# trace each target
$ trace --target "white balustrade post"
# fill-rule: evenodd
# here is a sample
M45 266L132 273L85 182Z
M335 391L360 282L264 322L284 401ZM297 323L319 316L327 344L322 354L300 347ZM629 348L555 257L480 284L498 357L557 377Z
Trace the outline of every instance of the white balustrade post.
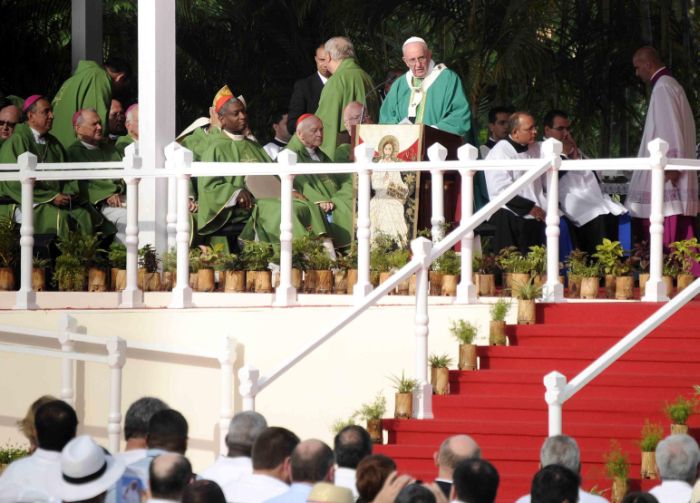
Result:
M297 303L297 292L291 281L292 257L292 212L293 200L292 196L294 175L291 171L297 163L297 154L285 148L278 155L277 161L280 168L281 194L280 247L280 283L276 290L274 305L279 306L289 306Z
M177 218L177 177L169 176L167 184L167 213L166 217L167 227L167 241L168 251L176 246ZM165 155L166 159L165 164L166 169L172 170L176 166L175 155L180 146L177 142L171 142L165 149Z
M138 186L141 178L130 176L124 178L127 186L127 220L125 244L127 249L126 274L126 287L120 294L120 308L133 308L143 306L143 293L138 286L138 246L139 242L138 211L139 204L138 197ZM124 161L126 170L137 170L141 168L141 158L137 155L136 145L132 144L126 148Z
M422 261L422 267L416 273L415 336L415 379L419 382L414 392L413 409L413 417L419 419L429 419L433 417L432 408L432 388L428 375L428 344L429 328L428 305L428 277L430 265L430 255L433 245L431 241L424 238L417 238L410 243L414 259Z
M36 294L32 289L32 279L34 232L33 193L35 178L35 170L38 158L33 154L27 152L20 155L18 160L22 197L21 203L22 219L20 230L21 261L20 266L20 288L16 296L15 309L36 309Z
M473 282L474 233L475 232L471 231L461 238L461 276L457 291L456 299L458 303L469 304L477 303L477 289ZM460 168L459 170L461 177L461 221L463 222L469 219L473 215L474 201L474 189L473 182L475 171L467 168ZM474 146L467 144L458 149L458 156L460 161L469 162L477 161L478 151Z
M433 242L441 240L444 236L444 227L445 223L444 208L444 170L435 169L430 171L431 175L431 196L432 202L431 225L431 234ZM429 160L433 162L440 162L445 161L448 153L446 148L439 143L435 143L427 149Z
M563 431L562 412L562 406L565 398L564 394L567 383L566 377L559 372L553 371L546 375L543 380L546 389L545 396L545 400L548 405L548 436L560 435Z
M546 225L547 275L547 280L543 288L543 300L550 302L561 302L563 298L563 286L559 281L559 245L560 227L558 185L558 174L561 162L562 143L555 139L551 138L544 142L542 146L544 155L550 162L550 167L547 179L548 183L547 192Z
M226 435L233 413L233 365L236 358L236 349L237 341L232 337L225 337L223 341L223 347L221 352L218 357L220 366L221 386L221 404L219 424L220 441L219 448L220 455L225 455L227 451L226 444Z
M112 337L107 341L106 346L108 354L108 363L110 370L109 405L108 434L109 448L112 454L119 452L120 443L121 425L122 369L126 360L126 344L125 340L118 337Z
M651 179L650 245L650 274L642 300L648 302L668 301L669 297L662 279L663 265L663 238L664 222L663 207L664 203L665 169L667 162L668 142L658 138L648 143L648 149L650 153Z
M61 363L61 383L60 398L73 407L75 406L74 373L74 367L75 363L73 359L68 357L63 357ZM74 351L75 347L74 342L71 338L71 334L77 332L77 319L67 314L63 314L60 319L58 333L58 340L61 346L61 350L66 353L70 353Z
M189 192L193 155L188 149L180 147L174 153L174 160L177 171L177 189L176 193L177 205L176 264L176 283L171 295L170 308L187 308L192 306L192 290L189 284L189 254L190 230Z
M238 371L239 385L239 393L242 398L242 410L247 411L255 411L255 400L258 390L259 371L257 368L250 366L244 366Z
M358 270L357 282L353 288L353 292L355 303L361 302L364 297L372 291L372 285L370 281L370 223L369 208L371 193L371 182L373 149L365 144L361 144L354 148L355 161L358 167L357 220L357 236Z

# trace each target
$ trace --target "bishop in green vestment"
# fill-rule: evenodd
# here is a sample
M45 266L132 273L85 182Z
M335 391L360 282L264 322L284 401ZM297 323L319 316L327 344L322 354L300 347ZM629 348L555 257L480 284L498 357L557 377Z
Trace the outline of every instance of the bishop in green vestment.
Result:
M66 148L75 141L75 136L72 121L73 115L79 110L91 108L96 110L103 125L107 124L108 114L110 107L113 90L125 85L127 78L128 70L122 63L114 62L106 62L104 68L93 61L80 61L73 75L65 81L55 96L53 102L53 106L55 118L51 132L61 143Z
M114 145L121 157L124 157L126 147L135 141L138 141L139 135L138 111L139 112L138 104L133 104L126 110L125 127L127 131L126 135L118 137Z
M308 201L317 205L327 215L334 244L336 248L344 248L351 244L353 235L353 176L349 174L318 174L296 175L294 181L294 188L304 196ZM322 162L327 163L332 162L319 147L322 143L324 135L324 127L320 119L313 115L307 114L301 116L298 122L295 134L286 147L297 154L298 162L303 163Z
M350 102L357 101L366 105L371 115L375 117L378 104L378 100L371 77L361 68L355 59L354 48L350 40L344 37L334 37L327 42L325 47L331 57L327 67L332 74L324 86L320 98L318 108L315 115L322 120L324 129L324 139L321 148L328 158L334 159L338 133L346 131L343 121L343 111Z
M244 176L218 176L214 177L199 177L197 181L198 191L198 231L200 235L219 238L211 241L229 244L215 234L228 224L245 224L239 238L246 240L258 240L279 243L280 225L280 200L275 198L255 200L246 187ZM239 99L226 97L218 108L221 122L222 132L208 140L208 147L202 155L202 162L272 162L262 147L241 135L247 126L247 117L244 106ZM319 210L306 202L294 200L293 209L293 236L307 235L310 231L318 235L325 235L327 231L326 225Z
M66 239L71 229L78 228L82 233L89 234L93 233L93 224L90 211L80 204L79 187L77 181L36 181L34 188L34 233L39 234L55 234ZM60 143L49 132L53 119L51 104L46 97L35 95L27 98L25 105L26 123L17 125L13 134L0 148L0 163L16 163L18 158L22 153L29 152L37 156L38 163L51 162L66 162L66 153ZM0 195L11 199L14 203L1 206L0 212L10 218L15 217L15 211L21 209L21 182L0 182Z

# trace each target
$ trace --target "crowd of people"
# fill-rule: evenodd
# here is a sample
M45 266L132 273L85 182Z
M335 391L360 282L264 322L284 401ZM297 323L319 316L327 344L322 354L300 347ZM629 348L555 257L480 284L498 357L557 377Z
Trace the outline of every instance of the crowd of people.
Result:
M251 132L245 99L224 86L215 94L208 116L198 119L176 139L192 151L196 160L215 162L273 162L283 148L295 153L299 163L348 162L351 157L350 132L356 124L426 124L474 143L473 117L459 76L442 63L436 64L425 40L414 36L404 42L401 56L408 70L395 78L382 100L370 76L359 66L351 40L334 36L315 50L317 72L295 83L288 110L276 112L270 123L273 140L263 146ZM83 60L52 100L43 95L0 101L0 162L13 163L22 152L32 152L42 162L119 160L128 144L138 140L138 103L126 109L111 95L129 79L129 67L112 60L103 65ZM274 176L254 184L244 176L194 177L190 202L193 246L219 244L230 251L238 250L240 239L279 243L280 206L278 181ZM604 193L596 171L560 171L558 207L571 236L571 246L592 254L604 237L615 241L618 235L618 216L629 213L633 223L633 242L648 241L651 206L651 172L634 171L624 206ZM124 185L121 180L69 181L37 181L34 193L35 233L66 238L71 228L124 241L125 217ZM348 249L353 241L355 221L353 177L349 174L307 174L294 178L293 237L314 236L323 241L330 256ZM647 142L658 137L668 142L667 157L694 157L696 136L693 114L683 89L652 47L643 47L633 55L632 62L639 79L653 86L639 156L648 156ZM553 138L563 143L563 159L585 159L574 138L568 112L552 109L542 118L543 136L538 135L537 120L532 114L505 106L492 108L488 117L489 139L480 149L481 157L490 160L540 158L542 140ZM513 245L525 254L531 245L544 244L547 203L547 180L545 175L524 188L492 217L494 252ZM698 206L698 186L696 172L665 170L664 244L694 236ZM410 188L397 172L390 182L379 168L371 179L375 195L371 213L373 233L385 232L404 245L411 236L402 209ZM493 199L522 175L522 171L488 170L483 187L477 175L475 190ZM21 190L19 182L4 182L0 184L0 214L21 222ZM395 161L401 147L397 141L382 146L391 153L377 152L377 162Z
M421 481L397 468L396 462L388 456L373 453L373 445L367 431L359 425L346 426L336 434L332 447L317 439L302 439L285 427L269 426L263 415L253 411L238 412L231 420L225 439L227 452L196 474L186 456L188 447L188 423L184 416L157 398L143 397L131 404L124 418L125 451L112 454L87 435L77 435L78 419L75 410L68 404L51 396L43 396L31 404L25 418L17 423L29 442L29 454L12 462L0 477L0 503L68 502L113 503L163 502L212 503L494 503L498 493L500 478L497 470L473 438L465 434L450 435L439 445L434 446L435 476L433 481ZM606 503L608 499L581 489L581 450L573 437L557 435L545 439L539 454L540 469L533 475L529 491L515 503ZM669 436L659 443L656 452L657 468L661 481L647 493L635 492L626 495L622 503L700 503L700 484L697 480L700 451L693 437L683 434Z

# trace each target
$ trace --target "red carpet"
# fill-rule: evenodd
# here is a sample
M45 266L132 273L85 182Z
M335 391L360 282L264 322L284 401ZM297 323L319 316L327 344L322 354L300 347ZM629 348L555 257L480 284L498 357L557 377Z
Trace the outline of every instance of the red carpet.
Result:
M384 426L388 431L389 445L377 446L375 452L385 453L397 461L399 469L428 482L437 475L432 456L444 438L457 433L468 433L480 444L483 456L496 466L501 478L497 503L511 503L528 491L532 476L538 469L539 449L547 434L547 408L544 398L543 376L553 370L561 372L570 380L658 308L661 304L623 303L602 303L598 304L551 304L538 306L538 325L509 327L510 347L479 347L480 369L473 372L450 371L451 395L435 396L433 402L435 420L384 420ZM651 480L640 481L640 452L637 444L645 419L662 424L669 434L669 423L662 411L665 402L674 400L680 394L692 396L694 384L700 384L700 303L692 302L676 314L563 406L563 431L577 439L582 452L582 475L584 488L597 490L609 499L611 482L604 477L603 455L609 448L611 439L619 440L631 461L630 476L632 489L647 489L659 482ZM700 435L700 418L690 417L691 435Z

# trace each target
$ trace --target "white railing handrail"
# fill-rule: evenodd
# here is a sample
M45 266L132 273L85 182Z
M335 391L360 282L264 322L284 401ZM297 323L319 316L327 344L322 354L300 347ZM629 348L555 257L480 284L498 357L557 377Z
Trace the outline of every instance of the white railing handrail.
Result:
M634 347L653 331L700 293L700 277L684 289L621 339L567 383L566 378L563 374L554 371L544 376L544 383L546 387L545 400L550 409L549 431L551 435L561 434L562 426L561 407L568 400Z
M17 344L5 343L0 342L0 351L13 352L13 353L34 355L39 356L45 356L59 358L69 358L75 360L96 363L108 364L108 357L105 355L99 355L87 353L82 353L74 351L69 351L65 352L60 350L27 346Z

